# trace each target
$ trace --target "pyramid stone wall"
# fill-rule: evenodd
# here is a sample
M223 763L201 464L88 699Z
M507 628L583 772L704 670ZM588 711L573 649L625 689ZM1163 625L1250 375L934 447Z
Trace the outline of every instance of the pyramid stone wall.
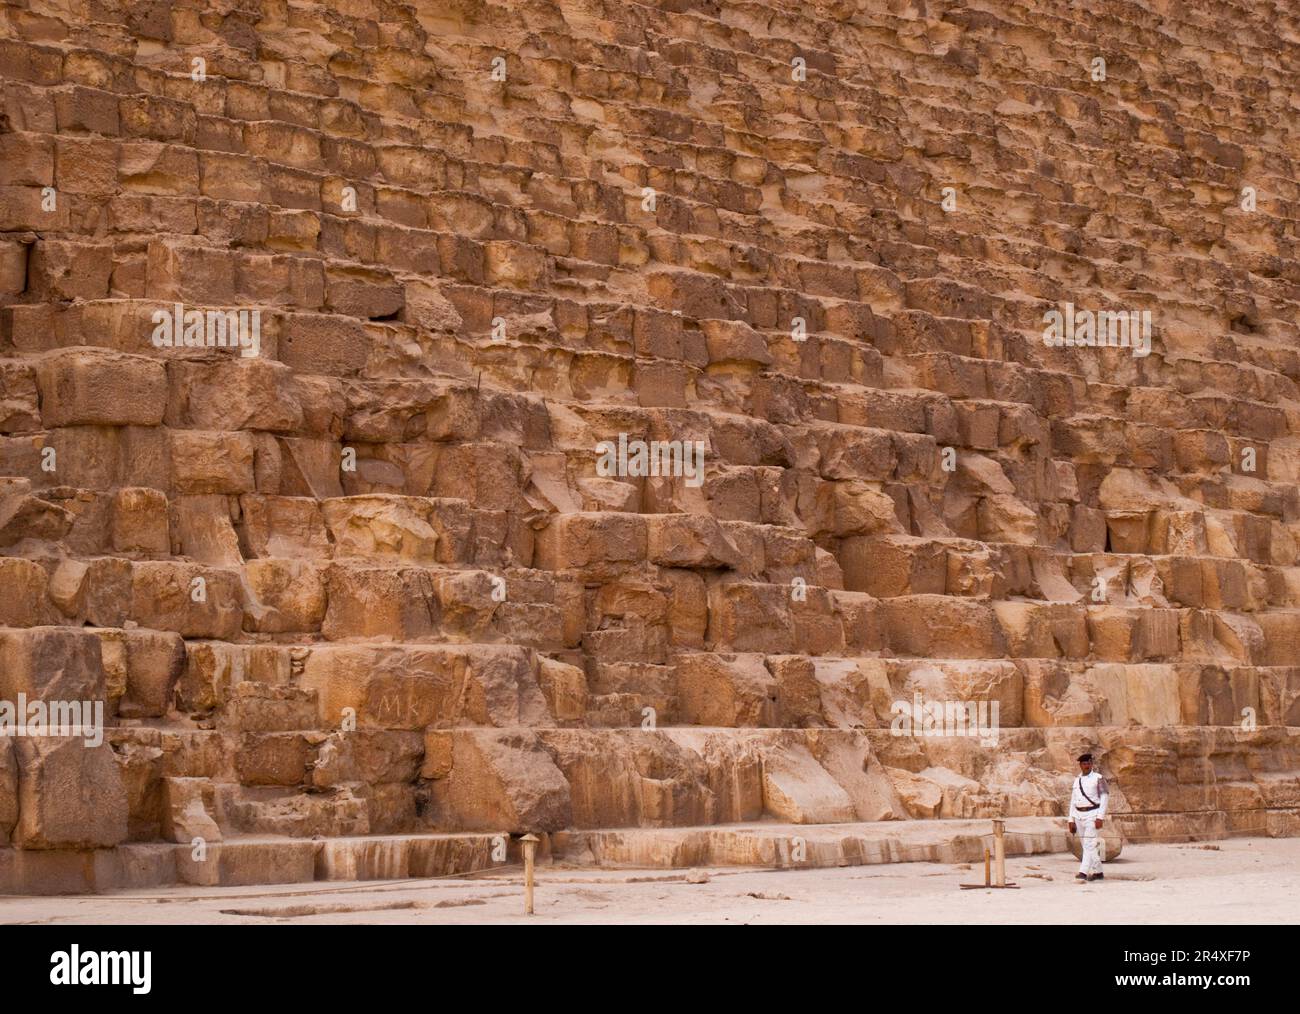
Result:
M104 736L0 736L0 884L105 883L298 878L395 867L408 874L485 865L494 836L538 831L556 851L612 830L632 855L638 831L753 824L824 825L1061 814L1077 752L1096 751L1132 837L1294 834L1300 825L1300 400L1297 142L1300 16L1284 2L606 1L68 3L6 4L0 26L0 701L102 705ZM897 735L904 708L972 703L994 735ZM193 858L196 839L244 867Z

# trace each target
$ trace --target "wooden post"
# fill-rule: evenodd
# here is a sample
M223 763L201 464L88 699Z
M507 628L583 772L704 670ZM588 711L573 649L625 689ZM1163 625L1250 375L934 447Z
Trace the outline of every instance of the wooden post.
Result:
M994 847L992 853L987 845L983 846L985 876L983 884L960 884L959 887L964 890L984 888L1005 888L1018 889L1018 885L1008 883L1006 879L1005 860L1005 844L1003 836L1005 823L1003 818L993 819L994 831Z
M1006 887L1005 862L1005 845L1003 835L1005 822L1001 819L993 819L994 833L995 887Z
M529 833L522 838L524 855L525 877L525 914L530 915L534 914L534 887L535 865L535 851L539 838L533 834Z

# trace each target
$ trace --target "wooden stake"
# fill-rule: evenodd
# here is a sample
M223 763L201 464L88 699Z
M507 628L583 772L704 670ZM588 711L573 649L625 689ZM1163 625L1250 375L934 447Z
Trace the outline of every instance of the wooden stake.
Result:
M1006 882L1005 864L1004 819L994 819L994 849L992 856L987 846L983 847L985 876L983 884L959 884L960 888L965 890L983 888L1007 888L1018 889L1018 885Z
M522 838L523 843L525 874L525 914L530 915L534 914L535 851L539 838L530 833Z

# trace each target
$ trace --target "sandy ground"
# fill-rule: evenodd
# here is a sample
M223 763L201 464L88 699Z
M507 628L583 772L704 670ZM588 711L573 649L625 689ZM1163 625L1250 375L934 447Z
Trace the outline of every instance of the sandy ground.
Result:
M1078 865L1068 853L1007 859L1008 876L1020 889L962 891L959 883L982 881L983 870L947 864L911 863L803 871L707 870L707 883L688 883L686 871L620 871L539 867L535 917L522 916L522 876L517 869L479 878L241 888L179 888L60 898L0 897L0 923L54 924L173 923L373 923L396 924L542 923L897 924L962 923L1300 923L1300 839L1239 839L1199 845L1127 845L1121 858L1106 864L1104 881L1083 885L1072 880Z

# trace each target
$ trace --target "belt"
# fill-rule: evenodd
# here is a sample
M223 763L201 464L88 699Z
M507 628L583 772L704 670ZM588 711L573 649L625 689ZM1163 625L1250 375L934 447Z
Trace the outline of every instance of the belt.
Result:
M1100 804L1089 806L1077 806L1076 810L1080 812L1089 812L1100 808Z

